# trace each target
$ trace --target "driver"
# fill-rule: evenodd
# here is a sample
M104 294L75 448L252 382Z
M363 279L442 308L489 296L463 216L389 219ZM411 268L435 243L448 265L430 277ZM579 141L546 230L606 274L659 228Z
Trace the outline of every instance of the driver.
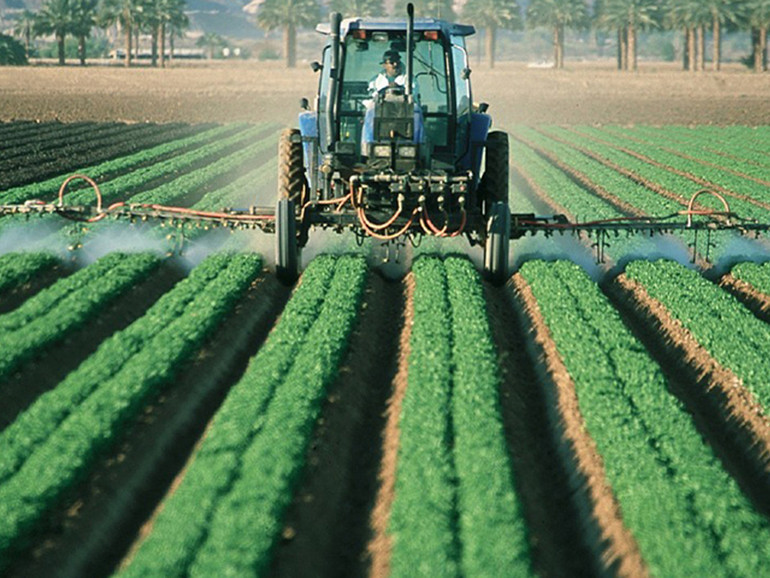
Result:
M390 49L385 51L380 62L382 70L374 79L369 82L368 88L371 98L363 102L365 109L365 113L361 141L362 155L366 155L368 146L374 139L374 112L376 96L390 88L404 88L407 81L404 64L401 60L401 54L396 50ZM415 133L414 138L415 142L423 142L423 129L422 110L419 105L419 96L416 90L416 83L412 83L415 90Z
M406 82L406 77L403 64L399 52L395 50L387 50L383 55L381 62L382 70L369 84L369 91L373 97L378 93L387 88L391 87L404 87Z

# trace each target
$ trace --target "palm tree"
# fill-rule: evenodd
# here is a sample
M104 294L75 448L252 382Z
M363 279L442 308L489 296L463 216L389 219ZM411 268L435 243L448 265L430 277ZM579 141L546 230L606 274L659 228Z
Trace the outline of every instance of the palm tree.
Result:
M182 36L183 32L189 27L190 23L188 16L184 11L185 4L185 0L176 0L169 14L167 22L167 28L169 35L169 59L173 62L174 48L174 41L175 37Z
M434 18L449 21L453 21L455 16L452 0L396 0L393 14L397 17L406 17L407 9L407 4L411 1L414 5L415 11L415 15L419 17Z
M620 70L637 70L637 30L657 26L658 2L654 0L608 0L599 6L597 13L597 25L604 28L617 30L618 34L619 55L618 60Z
M117 23L121 28L125 37L125 57L124 62L126 67L131 66L132 54L132 35L134 27L136 24L138 6L136 0L104 0L98 19L100 26L107 27Z
M740 19L743 3L732 0L704 0L703 4L710 14L713 41L712 54L712 68L716 71L721 69L721 48L722 38L721 33L722 25L729 23L737 23Z
M42 35L53 34L56 40L58 52L58 64L62 67L65 63L65 39L70 30L72 12L70 8L69 0L46 0L36 17L34 27L35 34Z
M283 28L284 50L287 67L292 68L296 66L296 34L297 28L311 26L317 23L319 18L319 6L316 0L265 0L257 14L257 20L260 25L269 31L278 28Z
M587 7L584 0L532 0L527 10L528 24L533 27L543 26L548 27L553 31L554 68L563 68L564 58L564 32L566 28L581 28L587 25L588 21Z
M669 0L667 8L665 21L671 29L682 29L685 39L685 48L683 57L683 69L693 72L697 69L696 62L696 46L695 29L700 18L700 14L702 7L697 0Z
M746 6L748 17L748 21L752 28L755 32L752 36L754 43L753 51L754 57L754 71L759 72L767 70L766 54L767 52L767 31L770 24L770 0L750 0Z
M206 49L208 59L212 59L216 50L223 47L226 43L223 37L214 33L206 33L200 36L196 42L196 46Z
M34 31L35 19L36 18L35 13L29 10L25 9L17 19L14 28L14 34L18 35L24 39L25 47L25 55L28 60L30 53L31 39Z
M487 61L490 68L494 68L496 35L498 29L518 29L522 27L521 9L515 0L468 0L463 9L463 17L477 26L485 29L486 51Z
M374 16L384 16L386 12L383 0L331 0L329 7L331 11L340 12L344 17L353 16L359 16L363 17Z
M98 0L70 0L71 18L70 32L78 39L78 54L81 66L86 64L86 39L90 34L92 28L96 25Z

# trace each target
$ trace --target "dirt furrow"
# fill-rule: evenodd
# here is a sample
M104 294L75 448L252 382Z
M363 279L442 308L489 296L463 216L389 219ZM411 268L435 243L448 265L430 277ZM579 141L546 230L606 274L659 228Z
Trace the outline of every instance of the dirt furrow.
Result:
M63 501L64 505L49 516L47 526L37 538L35 548L20 559L9 572L9 576L39 577L50 576L51 568L56 568L58 576L102 576L110 574L117 566L180 472L230 387L240 378L250 358L260 347L289 296L289 291L270 274L258 279L204 347L161 396L147 406L138 420L128 429L116 448L98 464L85 480Z
M386 421L381 440L381 451L382 457L378 474L378 488L370 519L371 534L367 547L368 556L370 560L369 575L373 578L384 578L390 574L391 541L387 533L391 510L395 494L395 487L399 441L399 423L403 401L406 391L408 379L408 366L413 319L415 278L411 272L404 280L404 303L400 334L398 338L398 350L396 360L396 371L392 381L392 391L386 405L385 415Z
M65 262L62 262L37 274L27 282L5 292L0 293L0 315L12 311L29 299L44 289L52 285L59 280L65 277L73 272L71 265Z
M711 445L724 465L761 512L770 516L770 422L761 406L732 371L718 363L668 311L661 303L649 296L643 286L621 274L604 288L608 295L633 331L660 365L668 380L671 391L688 407L700 432Z
M114 333L123 329L139 317L163 294L182 278L182 272L172 263L164 262L148 278L132 287L106 307L94 318L56 343L49 345L32 359L21 366L3 385L3 402L0 406L0 430L5 428L25 409L41 395L54 387L70 372L94 352L103 341Z
M727 273L720 280L720 286L729 292L737 298L757 317L765 322L770 323L770 296L759 291L750 284L733 276L734 275Z
M542 403L545 414L539 417L545 424L545 437L549 439L554 457L560 463L553 465L563 470L568 490L554 488L553 493L569 496L569 503L563 505L565 509L551 513L554 518L549 524L568 525L571 520L567 513L573 513L575 529L571 530L571 540L577 542L578 551L589 552L588 556L574 555L567 557L566 563L583 564L581 568L565 570L553 569L554 576L614 574L624 576L647 576L648 572L635 539L623 523L619 505L606 478L602 459L593 440L588 433L581 415L574 383L557 350L541 312L528 283L517 273L512 279L512 297L515 308L530 331L524 336L525 348L535 363L535 371L542 389ZM535 460L542 459L542 455L536 455Z
M336 382L330 390L306 457L305 470L285 518L282 539L276 548L269 575L274 577L305 576L365 576L369 571L371 560L366 546L375 531L370 526L370 517L378 497L378 474L387 451L383 448L389 400L399 370L400 340L404 326L404 283L385 281L377 272L371 272L360 316Z

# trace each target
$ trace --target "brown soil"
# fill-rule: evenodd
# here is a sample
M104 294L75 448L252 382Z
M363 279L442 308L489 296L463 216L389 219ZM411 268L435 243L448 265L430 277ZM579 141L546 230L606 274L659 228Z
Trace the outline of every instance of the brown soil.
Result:
M289 295L289 291L271 276L265 276L256 282L204 347L161 396L148 406L126 433L123 440L62 503L47 519L47 528L36 536L36 547L18 559L6 575L23 577L50 576L54 567L58 576L92 576L107 575L115 569L187 460L194 446L229 389L242 374L250 357L258 350Z
M57 264L53 268L47 269L36 275L29 281L20 286L3 293L0 297L0 314L6 313L13 310L23 303L28 299L47 287L71 273L71 268L66 264Z
M537 360L536 369L544 388L549 429L555 440L560 459L572 465L574 473L569 479L575 507L581 514L579 518L584 531L582 536L586 545L594 554L596 566L591 574L598 575L610 572L623 576L647 576L648 572L635 540L623 523L620 508L606 479L602 460L581 416L574 384L559 354L529 286L519 273L513 276L513 293L514 303L531 329L526 345L532 359Z
M307 455L302 479L284 521L283 539L276 547L269 575L274 577L315 576L366 576L371 565L366 543L377 530L370 526L370 516L378 496L378 472L383 461L382 437L387 438L386 419L389 398L398 379L401 338L406 329L404 295L405 287L402 283L387 281L373 271L367 287L360 318L352 336L348 353L340 367L338 381L331 389Z
M279 62L246 62L181 64L165 69L106 67L7 67L0 70L0 120L16 119L121 121L192 122L274 121L296 126L300 97L314 97L318 76L304 65L288 70ZM752 74L740 66L727 64L721 72L684 73L677 64L642 63L639 72L629 74L616 71L611 63L567 63L567 68L559 71L530 69L521 63L499 62L494 69L474 64L473 87L475 100L487 102L498 127L516 123L603 124L770 124L770 74ZM318 55L324 38L318 35Z
M392 544L387 532L392 505L395 497L395 484L400 434L399 423L403 400L406 393L411 334L413 322L413 304L415 284L414 276L410 273L404 280L405 291L402 328L398 343L397 370L393 380L392 394L387 402L386 422L382 438L382 458L378 477L379 487L371 516L372 535L367 548L371 562L369 575L374 578L384 578L390 574L390 560Z
M572 497L569 479L573 472L571 464L562 460L558 447L559 443L550 429L548 402L543 388L538 386L538 376L526 349L528 327L524 319L515 313L508 288L497 288L486 285L485 292L489 321L496 347L501 374L500 404L518 497L524 507L534 568L542 577L563 577L588 576L595 573L596 562L584 538L578 509Z
M682 400L693 415L697 427L712 446L726 468L735 478L760 511L770 515L770 423L763 409L734 373L719 364L678 321L673 318L661 303L649 296L644 287L621 274L606 288L616 307L626 316L629 324L666 373L671 391Z
M766 322L770 323L770 296L759 291L750 284L735 277L731 274L725 274L720 281L721 287L728 291L736 297L759 318Z
M32 359L23 365L8 379L3 383L4 400L0 407L0 431L6 427L25 409L44 393L54 387L96 350L103 341L116 332L123 329L146 312L149 307L181 278L182 274L173 264L163 263L146 280L133 286L107 306L93 319L78 330L70 332L62 340L47 347Z

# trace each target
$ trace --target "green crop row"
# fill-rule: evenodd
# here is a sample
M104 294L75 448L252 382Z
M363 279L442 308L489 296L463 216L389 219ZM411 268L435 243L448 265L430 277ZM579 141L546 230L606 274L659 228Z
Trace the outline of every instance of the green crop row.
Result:
M270 561L271 550L280 533L284 511L292 499L292 492L303 466L303 459L328 386L335 378L360 306L366 275L366 264L361 258L321 256L311 262L276 326L240 380L231 390L215 417L182 483L168 499L153 525L153 531L142 544L122 576L251 575L264 573Z
M559 353L573 379L587 431L595 442L604 464L606 477L614 492L625 524L633 534L652 576L754 576L763 574L770 551L770 528L766 519L756 512L737 484L725 471L709 447L705 445L690 416L680 402L667 391L666 381L659 367L650 359L643 346L624 325L617 312L587 275L572 263L531 261L521 268L521 274L530 285Z
M461 571L464 576L484 576L498 571L507 576L527 576L532 574L527 531L521 506L514 492L510 461L504 435L499 398L499 381L497 355L487 318L486 303L478 273L471 262L463 258L449 258L445 261L448 294L452 323L452 396L451 403L454 438L453 454L458 481L457 506L459 513L459 534L461 546Z
M631 205L645 214L655 216L664 216L681 209L682 205L656 193L601 163L587 156L574 148L554 140L533 129L525 127L517 127L513 134L519 136L553 154L564 164L581 172L595 184L599 186L622 201Z
M58 263L58 259L52 254L43 252L36 252L32 253L10 253L0 256L0 293L11 290L30 281L36 276L52 268Z
M13 311L0 316L0 382L22 363L32 357L43 348L60 340L69 332L81 326L91 319L122 294L149 275L159 265L159 258L149 254L125 254L113 253L76 273L59 281L30 299Z
M243 146L256 140L265 129L260 126L255 126L209 143L188 152L177 155L157 163L144 167L101 184L100 189L104 201L127 200L136 195L135 190L145 187L147 183L155 179L167 177L171 175L176 176L202 162L215 162L224 151L235 146ZM85 204L94 203L94 193L90 190L82 190L65 195L65 203L70 204Z
M219 138L223 135L233 131L233 126L226 125L206 130L195 135L159 145L136 153L73 171L72 174L76 173L85 174L94 179L99 179L105 175L128 171L152 161L154 159L185 148L200 145ZM61 175L47 180L10 189L0 194L0 203L6 204L23 202L27 200L36 198L51 199L56 195L66 175ZM72 183L74 188L78 183ZM238 129L243 131L245 126Z
M576 220L589 221L625 216L617 208L579 186L563 172L537 154L534 150L519 141L513 141L512 154L517 170L528 177L554 201L569 211ZM617 260L623 255L638 252L650 253L655 249L651 240L644 236L635 236L621 235L610 239L608 252Z
M85 476L94 462L118 440L123 430L142 410L144 406L172 382L183 366L219 325L261 271L261 260L257 255L230 256L227 266L198 294L181 315L168 324L135 356L111 377L101 382L96 390L65 418L43 443L37 445L15 474L0 486L0 569L8 564L15 550L25 545L37 525L44 521L47 512L58 503L71 487Z
M617 136L593 127L580 127L579 132L590 138L598 138L610 143L610 146L621 147L634 151L666 167L670 167L706 181L709 184L718 185L729 191L739 194L748 196L759 201L770 202L770 193L767 186L745 177L733 174L722 169L687 158L665 149L657 145L649 145ZM742 215L745 214L742 206L751 204L728 197L731 206L735 205L735 211ZM754 206L754 211L760 210L766 214L767 210ZM699 188L704 188L704 184L699 184Z
M95 352L53 389L42 395L0 434L0 485L13 476L38 445L42 444L58 427L100 384L109 380L144 350L153 347L153 340L169 326L182 316L193 314L190 305L227 267L231 257L225 254L215 254L193 269L191 273L157 301L142 317L104 341Z
M690 127L669 125L661 127L638 125L634 127L606 126L604 129L618 135L626 134L646 141L651 144L675 148L697 157L719 163L733 160L756 167L770 168L770 157L767 153L770 142L770 136L759 127L738 126L728 127L708 127L704 126Z
M254 160L259 154L270 148L274 148L276 139L273 135L261 139L251 144L246 144L243 149L230 154L221 159L215 161L205 167L185 174L170 182L150 190L131 197L131 203L146 203L167 204L193 191L214 179L222 177L250 161Z
M733 276L753 286L758 291L766 295L770 296L770 262L761 264L747 262L735 264L731 272Z
M719 363L733 371L742 380L744 385L766 409L770 406L770 388L767 377L770 373L770 327L757 318L734 297L698 274L674 262L661 260L654 262L633 262L627 268L627 276L643 285L651 297L661 302L667 309ZM740 266L737 272L753 270L750 266Z
M548 127L545 132L550 135L556 136L579 148L585 148L616 164L628 169L638 176L667 190L687 199L705 187L691 179L655 165L641 160L625 152L618 150L616 146L604 144L590 138L559 127ZM734 198L730 198L730 208L744 217L756 218L761 219L765 217L766 211L750 203ZM716 209L722 209L721 203L716 199L706 196L699 199L704 205Z
M388 529L393 541L391 563L393 576L474 575L499 574L509 576L531 575L527 535L521 511L514 492L510 462L505 443L498 398L499 381L496 355L490 334L480 281L472 265L464 259L450 257L445 263L436 258L422 257L414 263L415 284L413 321L409 361L408 382L399 423L400 435L394 500Z

